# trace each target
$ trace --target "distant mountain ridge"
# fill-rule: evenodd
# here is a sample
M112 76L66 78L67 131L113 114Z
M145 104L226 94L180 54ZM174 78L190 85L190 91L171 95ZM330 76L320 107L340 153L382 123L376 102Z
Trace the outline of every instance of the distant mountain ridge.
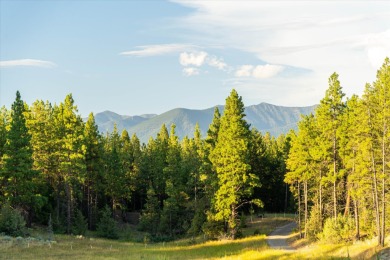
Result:
M141 142L147 143L150 137L155 138L162 125L165 124L169 130L172 123L176 124L176 133L181 139L185 136L192 137L196 123L198 122L203 136L205 136L214 114L214 107L202 110L197 110L181 108L176 108L159 115L152 114L148 114L137 116L132 116L120 115L110 111L104 111L95 115L95 120L101 133L111 132L116 124L120 134L125 129L128 131L130 136L135 133L140 138ZM290 107L278 106L266 103L261 103L257 105L252 105L245 108L246 120L253 127L264 133L269 131L272 135L277 136L283 133L287 133L291 129L297 129L297 123L300 119L302 114L306 115L314 112L316 105L305 107ZM224 106L218 106L219 110L223 115Z

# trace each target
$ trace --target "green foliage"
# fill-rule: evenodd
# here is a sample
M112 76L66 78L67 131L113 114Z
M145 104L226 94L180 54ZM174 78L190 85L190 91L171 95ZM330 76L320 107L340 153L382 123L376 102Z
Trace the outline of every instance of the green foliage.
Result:
M31 140L31 136L27 128L25 115L26 109L25 105L21 98L19 91L16 94L16 99L12 105L9 129L6 136L7 140L4 147L3 162L3 168L1 172L2 184L0 187L0 193L2 193L6 199L10 201L11 205L20 207L30 215L33 210L39 210L46 202L44 197L39 192L36 180L39 176L39 172L33 169L33 162ZM26 219L31 220L30 216Z
M343 216L342 214L338 215L337 219L331 218L326 219L325 222L324 226L323 231L319 236L320 239L331 243L337 243L350 241L353 239L354 235L354 224L353 219L347 216Z
M203 232L208 239L219 239L225 236L226 232L225 229L225 225L223 221L216 220L211 216L209 215L206 222L203 224L202 229Z
M109 207L105 205L105 208L101 210L101 215L99 221L97 225L97 232L98 236L111 239L118 239L119 237L118 233L118 229L116 221L112 218L112 213Z
M88 224L86 219L83 215L81 211L77 210L76 210L73 222L72 231L73 235L85 235L88 228Z
M26 223L24 219L19 210L12 208L9 203L6 203L2 205L0 212L0 233L3 233L2 232L7 235L14 236L23 236L25 233L25 225Z
M139 226L141 230L146 231L153 235L157 235L157 229L159 225L161 212L158 199L153 189L154 188L150 188L147 193L147 202L141 216L140 220L140 224Z
M8 112L5 107L1 107L0 110L0 166L1 164L1 159L4 153L4 148L7 138L6 139L7 132L6 128L8 124Z
M230 237L234 238L239 228L238 224L238 209L245 203L245 198L251 195L253 188L259 185L258 178L254 175L250 173L251 168L249 158L249 152L250 132L248 123L244 119L244 105L241 98L234 89L226 100L225 110L221 119L221 123L217 141L215 148L210 152L210 159L216 171L218 178L218 189L214 197L215 221L224 221L228 223Z
M307 231L306 237L311 240L315 240L318 239L319 234L322 232L322 220L321 216L319 212L319 208L318 207L314 207L310 212L310 216L306 224L306 233Z

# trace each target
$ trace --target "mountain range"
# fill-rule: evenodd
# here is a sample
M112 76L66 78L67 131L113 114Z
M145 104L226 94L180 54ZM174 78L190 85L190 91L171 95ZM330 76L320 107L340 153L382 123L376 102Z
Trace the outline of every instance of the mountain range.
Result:
M110 111L104 111L95 115L95 120L101 133L111 132L116 124L120 134L125 128L130 136L135 133L142 142L146 143L150 137L155 138L162 125L165 124L169 132L171 124L176 124L176 133L181 139L185 136L192 137L196 123L199 123L202 135L205 136L214 114L214 107L202 110L198 110L179 108L171 110L159 115L153 114L147 114L136 116L132 116L120 115ZM245 107L246 121L253 127L264 133L269 131L272 136L277 136L283 133L287 133L291 129L297 129L297 123L300 119L302 114L306 115L314 112L316 105L305 107L290 107L278 106L266 103L259 103L261 104ZM224 106L218 106L221 114L223 114Z

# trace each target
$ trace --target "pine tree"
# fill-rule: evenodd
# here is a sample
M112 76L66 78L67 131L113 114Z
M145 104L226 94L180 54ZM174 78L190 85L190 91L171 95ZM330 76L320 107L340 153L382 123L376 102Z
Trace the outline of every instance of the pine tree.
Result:
M4 148L6 141L6 135L7 133L6 128L8 124L8 112L5 107L1 107L3 108L0 108L0 167L1 165L1 159L4 153Z
M324 155L323 161L328 161L328 169L326 177L329 183L332 183L333 189L332 195L333 201L333 216L336 220L338 213L338 208L337 204L339 199L337 186L342 176L341 168L340 147L340 140L341 136L340 134L341 126L345 105L342 98L346 95L342 92L342 88L338 79L338 73L333 73L329 79L329 87L316 110L317 121L321 132L321 139L320 143L323 147L322 151L328 151Z
M134 179L134 184L133 184L136 188L133 193L131 197L131 203L133 210L143 209L143 204L146 198L147 189L149 184L143 166L144 155L144 151L145 145L141 145L139 138L134 133L131 138L131 143L133 155L132 171L132 175Z
M32 213L42 207L46 201L44 197L39 193L36 181L39 176L39 172L33 169L33 153L31 145L31 136L26 125L26 119L24 114L26 110L24 103L21 99L19 91L17 91L15 101L12 105L10 125L7 134L7 141L4 148L2 176L3 181L2 192L6 199L10 201L11 205L19 207L28 213L28 221L27 223L30 227L31 221Z
M131 195L131 190L129 186L129 182L123 167L122 156L121 152L122 148L121 138L118 133L116 124L113 131L109 137L107 141L106 152L106 171L104 175L104 179L105 191L106 195L111 199L111 207L113 211L117 209L122 209L125 205L124 200L129 199Z
M311 153L311 148L314 147L313 142L316 138L312 135L315 133L314 126L314 118L313 114L308 116L304 116L298 125L298 134L292 140L292 144L287 162L287 167L288 171L286 174L285 181L292 185L296 184L296 187L292 186L294 194L298 198L299 228L301 232L301 189L303 185L304 220L305 238L308 234L308 225L309 209L308 207L310 198L309 197L309 182L315 182L316 163ZM313 186L317 184L314 183Z
M216 211L215 219L227 222L229 235L234 239L238 230L238 211L243 204L248 203L245 199L251 195L253 188L258 185L258 181L256 177L250 173L249 154L250 131L248 123L244 119L244 105L241 98L235 90L232 90L231 94L226 100L225 110L221 120L220 129L218 133L218 137L215 149L211 151L210 159L217 172L218 180L218 189L215 195L215 202L214 206Z
M381 187L377 187L378 192L380 192L380 199L378 199L378 212L382 213L379 217L380 229L378 230L379 244L384 247L386 227L386 193L387 187L386 183L389 179L389 172L390 152L389 143L390 131L389 132L390 122L390 62L389 58L386 58L382 66L377 73L377 78L372 86L373 96L371 100L371 108L374 112L372 117L373 121L371 130L376 141L380 152L377 156L377 161L381 163L377 170L377 179L380 184L378 183Z
M71 94L68 94L63 103L56 107L54 107L54 123L56 131L56 150L55 155L58 162L58 191L60 191L62 183L65 190L66 218L66 232L70 235L72 227L76 200L79 196L80 186L84 182L85 174L85 156L84 133L84 126L81 117L77 115L78 111Z
M220 123L221 117L218 107L215 107L214 112L212 123L211 123L207 132L206 141L210 148L210 150L214 148L216 145L217 140L221 122Z
M87 208L87 215L88 225L89 229L95 229L97 221L98 215L98 199L99 193L103 192L103 174L102 170L103 166L103 151L102 138L99 133L95 120L93 113L90 113L84 129L85 143L85 155L86 175L84 184L85 190L85 197Z
M199 152L200 157L201 155L202 165L200 170L201 172L201 178L204 184L205 194L210 202L210 204L213 204L215 194L218 188L218 179L217 174L210 160L210 154L214 149L216 145L218 138L218 133L220 128L220 124L221 116L218 107L215 107L213 119L208 129L203 148ZM210 212L209 214L214 215L214 212ZM211 207L209 210L213 210Z
M175 130L176 125L172 124L168 142L168 150L166 160L167 164L163 171L166 178L166 193L167 197L164 201L160 224L160 230L164 233L169 233L171 237L175 234L183 232L183 223L185 220L185 203L189 196L185 192L185 184L187 183L187 179L182 169L181 148Z

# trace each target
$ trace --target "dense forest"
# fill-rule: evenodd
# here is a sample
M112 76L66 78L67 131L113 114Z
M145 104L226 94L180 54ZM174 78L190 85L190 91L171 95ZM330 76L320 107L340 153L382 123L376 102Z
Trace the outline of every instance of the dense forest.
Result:
M285 172L285 159L289 148L288 139L282 136L276 139L268 134L263 135L248 125L244 119L244 103L234 89L227 99L225 113L221 116L217 108L206 137L202 138L198 126L194 131L194 138L179 139L175 133L175 125L171 125L169 131L164 124L156 138L151 138L147 144L141 144L136 135L130 137L126 131L100 134L92 113L84 123L70 94L62 103L53 105L49 102L37 101L30 106L24 103L19 92L10 110L3 108L0 113L0 152L1 164L0 187L0 200L3 206L3 223L5 216L13 216L8 211L12 209L22 214L28 227L35 223L52 226L55 232L74 234L84 234L87 229L96 230L104 236L115 238L115 222L126 222L131 211L140 213L138 228L149 233L154 240L166 240L185 235L193 236L202 233L213 239L222 236L235 238L239 235L240 221L244 213L253 213L265 210L275 212L291 211L293 206L292 196L283 180ZM4 224L1 231L11 233L10 224Z
M314 114L302 117L297 131L276 138L267 133L261 133L246 123L242 99L234 89L227 98L223 115L216 109L206 137L202 137L198 126L194 130L194 137L180 140L175 133L175 125L171 125L169 131L163 124L158 135L142 145L136 135L130 136L125 130L119 134L116 128L110 133L99 133L92 113L84 123L70 93L60 105L38 100L30 105L23 102L18 91L11 109L0 109L0 200L2 207L0 215L0 232L15 234L20 231L19 226L38 224L47 225L59 233L84 234L87 229L96 230L102 237L115 238L115 225L129 221L129 213L139 213L138 229L149 233L151 238L156 241L203 234L210 238L228 237L233 239L239 237L245 215L265 212L297 212L299 226L303 236L314 239L329 239L335 242L377 236L379 244L383 245L385 237L390 226L388 196L390 177L390 62L388 57L378 71L376 82L366 85L363 97L353 96L346 100L336 72L329 77L329 87Z

